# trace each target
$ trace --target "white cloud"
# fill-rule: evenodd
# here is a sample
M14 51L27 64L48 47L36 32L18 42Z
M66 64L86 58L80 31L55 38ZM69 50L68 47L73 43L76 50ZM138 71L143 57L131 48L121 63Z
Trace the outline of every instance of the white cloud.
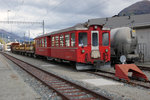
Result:
M1 3L0 10L1 13L0 20L8 20L8 16L10 20L25 21L37 21L41 22L41 21L45 20L45 28L46 32L54 31L55 30L72 26L78 23L84 22L88 20L88 19L101 17L110 17L117 14L123 9L128 6L136 2L142 0L85 0L37 0L0 0L0 5ZM42 33L42 25L34 25L28 24L30 25L15 24L11 25L14 27L10 28L10 25L2 24L0 24L0 28L2 28L17 33L21 33L20 36L24 33L28 33L29 29L31 33L31 37L34 37ZM7 11L10 10L10 12Z

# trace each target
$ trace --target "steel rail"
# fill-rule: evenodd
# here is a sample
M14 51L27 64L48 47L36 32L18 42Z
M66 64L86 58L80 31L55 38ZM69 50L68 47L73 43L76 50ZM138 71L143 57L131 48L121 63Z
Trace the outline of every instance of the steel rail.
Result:
M50 88L51 89L55 91L58 95L62 97L63 100L73 100L71 99L76 100L74 99L79 100L96 100L94 99L98 100L100 99L101 100L110 100L110 98L102 95L86 88L80 85L79 85L67 80L56 75L41 69L37 67L26 62L20 60L7 54L3 53L3 55L9 59L20 67L33 76L39 80L44 84ZM82 98L81 96L86 96Z
M129 81L123 80L125 79L120 79L115 77L115 73L102 71L98 71L101 72L101 73L94 72L86 72L92 74L103 77L114 80L120 82L126 83L129 84L133 86L140 86L147 89L150 89L150 86L143 85L135 82ZM104 73L111 74L109 75L101 74ZM145 81L145 82L150 84L150 81ZM131 77L130 76L130 78L131 78Z
M141 70L148 71L150 71L150 67L138 66Z

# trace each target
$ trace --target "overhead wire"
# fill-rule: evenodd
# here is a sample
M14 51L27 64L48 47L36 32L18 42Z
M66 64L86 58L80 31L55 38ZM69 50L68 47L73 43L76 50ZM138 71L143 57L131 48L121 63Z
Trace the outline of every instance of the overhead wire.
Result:
M103 4L108 1L103 1L105 0L101 1L100 1L95 4L93 8L90 8L86 9L86 11L77 12L81 14L81 12L83 16L85 13L84 12L88 13L87 12L89 13L95 10L95 8L99 7L101 5L99 4ZM72 19L77 16L72 15L71 18ZM78 15L77 13L76 15ZM86 13L86 15L87 15L87 14Z
M17 15L21 9L24 4L24 0L23 0L20 2L21 6L20 4L19 6L19 0L18 1L18 6L16 7L19 7L18 10L16 10L14 18L18 16Z
M46 15L48 15L50 12L53 12L53 10L55 10L58 7L64 3L65 3L66 0L63 0L60 2L57 5L50 9L48 7L46 11L46 14L43 15L43 16L41 16L40 18L38 18L38 20L41 19L43 17L43 21ZM53 18L50 15L49 17ZM48 0L49 3L49 0ZM44 17L43 16L44 16Z
M55 6L54 7L50 9L48 8L45 14L44 17L42 16L40 18L38 18L38 21L39 19L42 19L42 18L45 19L45 17L49 17L49 18L47 18L46 20L50 18L54 18L52 17L53 14L51 14L51 16L48 16L49 15L49 13L54 13L56 9L63 5L62 4L66 2L66 0L63 0L61 1ZM89 13L96 9L100 5L100 3L102 3L102 2L98 2L98 3L96 3L96 5L93 8L88 8L88 9L86 9L86 12L89 12ZM21 7L18 9L18 11L16 11L16 13L15 13L15 18L18 14L22 6L24 5L24 0L22 0L22 3L21 3L23 5L19 6L19 2L18 3L17 6ZM74 14L72 16L70 16L70 19L73 19L74 17L78 16L79 13L83 13L83 16L85 13L84 13L85 11L81 11L76 13L76 16ZM81 4L79 1L74 3L80 3ZM9 7L9 4L7 5ZM84 2L86 2L85 0ZM49 3L49 0L48 0ZM106 2L106 1L105 2ZM6 2L5 2L6 3ZM73 6L72 6L73 7ZM47 15L47 16L46 15Z
M48 16L49 14L50 13L51 13L61 5L64 3L65 3L66 0L62 0L62 1L57 4L57 5L50 9L48 7L46 13L42 16L37 19L37 20L42 19L45 21L46 20L48 20L44 18L47 17L48 17L52 19L54 18L52 16ZM45 30L46 32L46 27ZM49 3L49 0L48 1ZM44 17L43 18L43 16L44 16Z

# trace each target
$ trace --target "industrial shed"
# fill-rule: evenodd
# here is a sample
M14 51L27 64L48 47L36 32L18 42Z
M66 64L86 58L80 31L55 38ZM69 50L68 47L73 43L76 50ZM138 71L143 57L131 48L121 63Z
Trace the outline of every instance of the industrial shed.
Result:
M120 16L122 17L117 16L105 18L90 19L88 22L88 24L103 24L105 28L106 27L112 29L120 27L130 27L134 29L135 29L135 30L137 34L138 41L138 45L139 45L137 49L137 52L142 52L142 53L144 57L143 61L150 61L150 14L142 14L144 15L140 15L126 16Z

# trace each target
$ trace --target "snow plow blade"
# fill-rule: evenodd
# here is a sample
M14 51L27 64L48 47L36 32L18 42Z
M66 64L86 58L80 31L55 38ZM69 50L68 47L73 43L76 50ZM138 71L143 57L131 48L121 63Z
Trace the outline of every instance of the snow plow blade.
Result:
M125 81L130 81L130 78L128 76L128 72L132 72L132 76L131 77L140 79L144 79L144 80L148 81L148 79L146 75L134 64L116 64L115 67L116 70L115 75L117 77L120 79L127 80Z

